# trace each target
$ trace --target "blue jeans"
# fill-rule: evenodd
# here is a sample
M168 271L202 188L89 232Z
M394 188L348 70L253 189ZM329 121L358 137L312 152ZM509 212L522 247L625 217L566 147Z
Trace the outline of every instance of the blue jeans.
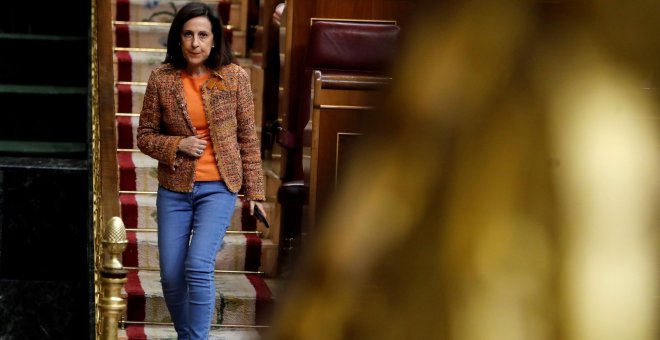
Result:
M223 181L211 181L209 182L195 182L192 193L184 193L174 192L159 186L157 197L158 241L161 282L166 303L178 335L178 340L208 340L211 321L215 304L215 289L214 278L215 258L230 223L236 200L236 194L229 191Z

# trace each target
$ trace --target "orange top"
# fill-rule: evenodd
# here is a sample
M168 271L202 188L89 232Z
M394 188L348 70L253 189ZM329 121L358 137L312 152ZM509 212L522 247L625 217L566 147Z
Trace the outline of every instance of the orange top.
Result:
M199 134L209 134L206 138L207 144L205 149L200 158L198 159L196 168L195 181L216 181L221 179L221 177L213 150L213 145L210 136L210 131L208 122L205 115L202 97L201 88L204 83L209 77L208 73L203 75L194 77L182 70L181 75L183 84L188 113L193 125Z

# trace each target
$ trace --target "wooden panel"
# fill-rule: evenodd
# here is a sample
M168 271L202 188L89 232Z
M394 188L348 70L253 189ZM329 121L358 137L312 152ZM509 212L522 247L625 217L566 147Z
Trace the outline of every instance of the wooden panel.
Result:
M334 187L330 189L334 191L339 183L342 183L345 179L347 175L348 166L351 162L352 154L357 148L362 138L362 133L351 133L337 132L337 143L334 178Z
M313 117L312 162L311 168L310 191L310 213L313 226L318 216L317 212L323 211L336 186L339 170L343 168L346 163L348 153L348 147L355 144L355 140L362 133L367 114L367 110L351 109L325 109L319 108L314 110Z
M396 20L398 25L402 27L407 27L410 19L416 7L417 3L416 1L404 0L374 0L373 13L373 18L377 18L391 20Z
M115 6L111 6L109 0L97 1L97 11L96 15L97 25L97 33L99 92L100 148L102 186L101 190L102 198L102 222L113 216L119 216L118 179L118 168L116 154L116 120L115 113L113 55L112 48L113 44L112 23L113 16L110 14Z
M242 58L246 58L247 56L246 45L246 32L244 31L234 31L233 34L232 42L231 47L232 45L232 50L236 53L238 57Z
M309 184L310 188L309 207L311 224L313 227L320 216L317 212L323 211L339 182L342 171L349 158L350 150L353 150L367 124L369 110L382 94L379 89L387 78L365 77L356 76L350 77L323 77L320 71L316 71L314 75L311 160ZM340 89L328 89L323 86L334 87L340 84L342 79L350 79L350 81Z
M379 99L382 99L382 94L375 91L361 91L351 90L323 89L319 95L319 104L324 105L360 106L373 106L377 103Z
M417 0L319 0L315 1L299 0L288 0L287 4L286 43L286 54L284 74L284 81L283 112L279 115L286 129L295 133L301 132L307 122L302 122L295 119L299 110L298 93L301 86L310 86L303 78L304 64L310 30L310 18L331 18L377 20L394 20L401 23L406 22L405 16L409 15ZM284 165L289 172L296 168L302 161L302 154L297 150L293 150L284 155ZM297 177L302 174L291 174L287 173L287 177Z
M246 34L248 29L248 24L249 0L243 0L241 1L240 20L240 30Z
M350 1L316 1L315 13L319 14L323 14L325 18L343 18L366 19L373 18L373 0L354 0Z
M230 8L229 23L227 23L236 29L236 30L240 31L241 29L241 19L242 21L241 14L241 5L232 3Z

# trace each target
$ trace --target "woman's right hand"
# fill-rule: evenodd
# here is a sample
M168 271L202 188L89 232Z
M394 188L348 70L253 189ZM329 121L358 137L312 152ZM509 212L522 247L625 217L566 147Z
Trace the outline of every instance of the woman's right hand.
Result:
M207 145L207 140L209 136L208 132L203 134L199 134L194 136L190 136L183 139L179 142L178 146L178 150L192 157L199 158L202 154Z

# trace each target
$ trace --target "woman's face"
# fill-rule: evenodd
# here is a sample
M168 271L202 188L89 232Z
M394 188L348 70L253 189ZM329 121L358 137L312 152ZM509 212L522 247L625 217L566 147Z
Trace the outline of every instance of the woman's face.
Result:
M214 40L211 23L207 17L203 16L199 16L188 20L183 26L181 32L181 45L183 56L186 60L188 64L188 67L195 67L203 65L203 64L209 56L214 44Z

